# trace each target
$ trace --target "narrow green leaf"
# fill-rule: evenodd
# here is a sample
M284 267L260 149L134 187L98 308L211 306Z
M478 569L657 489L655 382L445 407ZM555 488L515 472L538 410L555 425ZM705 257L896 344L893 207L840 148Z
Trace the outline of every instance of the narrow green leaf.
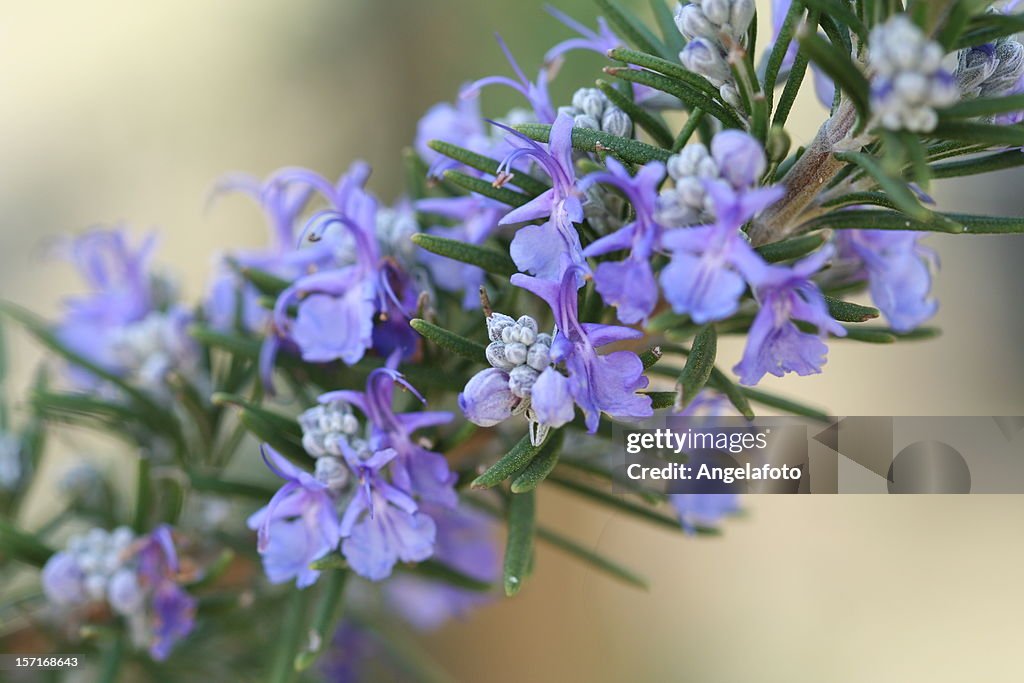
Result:
M896 336L886 329L869 327L844 325L843 326L847 333L844 337L837 337L841 339L877 344L890 344L896 341ZM816 326L807 323L802 321L794 321L797 327L806 332L812 333L817 330Z
M606 67L603 72L629 82L638 83L662 91L677 98L690 108L694 109L698 108L722 122L727 128L742 128L743 124L738 115L733 112L731 108L719 102L704 92L684 82L650 71L639 70L622 67Z
M930 165L932 176L937 179L966 176L987 173L1005 169L1018 167L1024 165L1024 153L1017 149L1006 151L968 159Z
M173 438L179 444L183 443L179 426L174 417L143 391L131 385L115 374L101 367L64 345L46 323L27 310L8 302L0 302L0 314L6 315L20 324L42 344L71 363L78 366L99 378L112 384L125 393L137 407L148 424L158 427L161 432Z
M1024 15L1016 14L986 13L972 18L968 24L968 30L960 35L955 44L955 48L964 48L977 46L992 42L1000 38L1024 31Z
M149 514L152 502L152 497L150 471L150 460L144 455L137 458L136 488L135 495L135 512L132 526L135 532L140 535L149 529Z
M813 8L835 20L839 25L848 27L866 44L868 40L868 29L864 24L850 8L847 2L843 0L802 0L805 6Z
M686 70L678 60L678 57L667 59L625 48L615 48L608 51L608 57L616 61L641 67L666 77L688 88L695 90L724 105L718 89L702 75Z
M901 210L908 215L918 220L929 220L931 212L923 206L904 180L890 176L875 159L866 154L857 152L842 152L834 154L836 158L856 165L873 178L878 185Z
M750 420L755 419L755 414L746 396L740 387L733 382L728 376L716 367L714 367L708 382L709 386L725 395L741 415Z
M984 97L962 100L940 111L941 118L946 120L950 119L984 117L1024 110L1024 95L1008 95L997 97Z
M531 443L528 433L501 458L470 484L473 489L484 489L494 487L525 467L537 456L544 444L535 447ZM550 433L545 443L551 439Z
M790 5L768 58L766 65L762 89L767 98L769 111L772 109L774 92L777 82L779 72L800 20L804 12L804 3L794 0Z
M838 321L856 323L862 322L879 317L880 313L878 309L840 300L830 296L826 295L825 300L832 318Z
M513 481L510 488L514 494L522 494L534 489L551 473L558 461L565 432L557 430L547 441L539 452Z
M673 407L677 404L678 395L676 392L668 391L653 391L649 392L639 392L643 395L650 397L652 402L652 410L658 410Z
M646 25L625 9L615 0L594 0L607 18L620 31L622 36L639 49L652 54L657 54L667 58L674 56Z
M429 559L416 564L402 565L399 568L421 578L439 581L454 587L477 592L489 592L494 586L489 582L479 580L436 560Z
M685 47L686 41L676 26L673 14L665 0L650 0L650 5L669 56L678 54Z
M613 104L623 110L637 126L646 131L659 146L666 148L672 147L673 136L664 123L645 109L639 106L632 100L606 81L600 79L596 81L597 86Z
M970 230L977 233L958 214L936 214L934 219L927 221L918 221L904 214L892 211L864 209L850 209L829 213L812 219L801 225L798 232L809 232L825 228L842 229L909 230L939 232L957 234ZM1018 232L1022 229L1011 230L1010 224L1002 225L988 220L981 222L988 217L978 216L975 224L980 229L983 225L992 230L999 231ZM1024 219L1006 219L1017 223L1024 227Z
M294 670L299 672L304 671L314 664L321 654L330 644L334 629L340 615L340 607L348 573L344 571L334 571L327 574L321 581L322 585L314 609L310 631L310 647L298 653L295 657L293 663Z
M309 564L309 568L318 571L343 570L349 569L349 565L344 558L339 552L332 552L314 561Z
M639 141L620 137L589 129L576 127L572 129L572 143L574 148L580 151L590 152L601 151L610 152L623 161L638 164L644 164L652 160L666 161L671 154L670 152ZM551 125L546 124L522 124L514 127L532 140L546 143L549 139Z
M701 108L694 108L691 111L684 125L675 139L670 150L674 153L678 153L689 141L693 134L698 128L703 120L704 112Z
M823 206L830 208L836 208L848 206L869 205L878 206L895 210L899 209L889 196L882 192L874 191L865 191L863 192L855 192L845 193L824 203Z
M216 558L209 564L204 569L201 575L198 579L190 582L186 586L190 592L195 592L200 591L213 585L226 573L236 556L235 551L230 548L224 548Z
M297 422L293 419L268 410L252 403L241 396L223 393L216 393L210 398L215 405L231 405L239 408L241 419L253 434L260 440L265 442L281 454L307 470L313 462L303 447L301 430Z
M193 489L201 491L229 496L235 496L265 503L273 496L276 490L265 485L246 482L241 482L223 479L219 476L213 476L205 475L197 471L189 471L188 475L190 483Z
M641 353L640 356L644 370L648 369L657 363L663 355L660 347L655 346Z
M276 645L273 649L273 656L270 662L267 679L268 683L287 683L295 678L294 657L305 632L303 626L310 591L293 589L292 588L279 629L276 634Z
M427 143L430 148L448 157L475 169L493 176L497 176L500 162L487 156L476 153L459 146L440 140L432 140ZM520 188L529 195L536 196L551 188L548 184L525 173L515 173L509 177L507 182Z
M427 193L426 177L429 170L428 166L414 149L407 147L402 150L403 165L406 189L408 196L415 200L424 198Z
M525 195L503 187L495 187L491 182L453 170L444 171L443 178L464 189L490 198L513 207L519 207L529 202L531 198Z
M809 60L808 52L799 46L777 107L773 116L772 126L784 127L796 98L801 88L806 72ZM809 31L813 32L816 28L818 21L818 14L817 10L810 10L803 26Z
M476 363L486 365L487 361L484 346L450 331L421 319L416 318L410 321L410 326L426 339L446 350Z
M103 654L100 662L96 680L99 683L115 683L119 676L126 647L125 641L127 637L125 630L119 630L114 633L108 646L105 650Z
M686 362L677 382L678 397L677 408L681 410L691 402L706 384L713 370L717 351L717 332L715 325L711 323L704 326L694 339Z
M954 141L997 147L1019 147L1024 146L1024 127L1018 126L1007 126L967 121L955 120L951 121L940 118L938 125L929 135L934 138L943 140Z
M682 532L681 524L674 518L663 514L650 507L638 504L610 492L594 488L581 482L563 476L557 471L548 475L548 481L600 504L641 519L645 521L654 523L662 527Z
M479 267L487 272L504 277L508 277L518 271L512 259L506 254L493 249L433 235L422 233L413 234L411 239L417 245L430 252L458 261Z
M276 298L282 292L289 287L292 283L286 280L266 271L251 267L242 265L233 260L229 260L229 262L239 275L252 285L263 295Z
M812 234L795 237L754 248L767 262L774 263L799 258L816 250L827 241L825 236L818 234Z
M869 102L869 84L864 76L854 64L848 54L844 54L839 47L831 44L815 32L808 30L806 23L798 32L798 40L802 50L806 51L810 59L826 73L850 99L858 111L862 125L870 120L871 114Z
M646 579L628 568L569 538L543 527L538 527L536 531L537 538L553 546L607 574L630 585L646 590L649 586Z
M556 547L599 570L607 573L613 577L635 586L647 589L648 581L631 570L601 555L595 551L559 533L538 524L535 528L535 537ZM492 503L474 498L467 498L466 502L475 507L498 519L502 518L502 513Z
M771 393L746 387L741 387L741 391L752 401L789 413L807 417L824 422L828 422L828 413L820 410Z
M526 577L533 553L536 510L535 491L528 491L524 493L513 495L508 502L508 531L504 561L503 576L504 591L507 596L512 596L519 592Z
M33 535L25 532L15 527L10 520L0 517L0 556L12 558L36 567L43 567L54 551Z

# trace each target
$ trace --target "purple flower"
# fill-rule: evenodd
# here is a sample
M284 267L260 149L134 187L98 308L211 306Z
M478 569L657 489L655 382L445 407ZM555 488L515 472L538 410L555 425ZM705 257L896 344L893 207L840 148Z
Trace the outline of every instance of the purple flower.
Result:
M494 582L500 574L500 558L494 539L495 526L490 518L478 512L464 508L452 509L431 507L429 513L436 523L436 548L433 559L444 565L480 582ZM385 587L385 596L389 604L418 630L433 630L452 618L462 617L493 598L487 593L459 588L446 583L409 575L395 576Z
M342 441L345 458L357 481L355 492L341 520L342 552L352 569L360 575L374 581L382 580L390 575L397 561L416 562L427 559L433 554L436 529L432 519L418 510L417 504L410 495L389 483L382 471L398 454L392 447L374 452L364 459Z
M743 384L754 385L767 373L780 377L790 371L802 376L820 372L828 349L822 340L828 332L838 336L845 336L846 330L830 316L822 294L809 277L821 269L832 254L832 248L825 248L789 267L766 264L752 261L746 271L761 307L748 334L747 345L741 361L734 369ZM799 330L792 320L800 320L817 327L817 335Z
M744 223L781 196L782 188L762 188L739 192L723 181L705 181L705 187L714 204L716 221L711 225L675 229L663 233L662 244L673 252L671 262L661 271L660 280L666 298L675 312L689 314L696 323L724 319L736 312L740 297L746 288L743 271L747 264L759 262L760 258L744 239L740 229Z
M194 627L197 601L178 584L178 576L181 569L175 548L171 528L167 525L161 525L139 542L135 553L138 561L137 580L141 589L150 595L150 608L148 614L149 652L154 659L160 661L166 658L175 644L190 633Z
M397 670L388 660L385 649L371 632L347 618L343 618L331 639L330 646L320 659L318 668L324 680L333 683L360 683L381 676L387 676L383 680L393 679L399 675Z
M424 399L396 368L398 356L392 355L386 367L374 369L368 376L365 392L344 390L326 393L318 398L322 404L340 400L351 404L364 413L371 424L370 442L374 448L394 449L396 457L390 468L394 483L409 494L444 506L453 507L457 501L453 486L456 476L449 468L443 455L429 450L416 441L413 436L416 431L449 422L454 416L449 412L427 411L395 413L392 406L394 389L396 385L408 391L424 404Z
M544 61L551 71L557 70L563 60L566 53L575 50L584 50L598 53L603 56L610 50L623 45L623 41L612 31L604 17L597 17L597 30L590 29L553 6L546 6L546 10L561 23L576 32L579 36L562 41L555 45L545 54Z
M636 219L618 230L591 243L582 253L588 258L619 250L630 250L629 258L618 262L602 262L597 266L594 276L596 288L606 302L616 307L619 320L628 324L643 321L653 311L658 299L657 284L649 263L655 251L660 248L662 228L654 219L659 187L665 175L664 164L654 161L648 163L633 176L617 161L609 157L607 161L607 171L592 173L581 181L580 188L585 189L595 183L605 183L620 188L633 207Z
M330 489L311 474L294 465L268 446L263 445L263 455L267 466L286 482L266 506L252 515L247 522L249 528L258 531L258 550L263 561L264 570L271 583L281 583L295 579L299 589L314 584L320 572L309 567L312 562L337 549L341 535L335 499Z
M499 36L495 36L518 80L500 76L493 76L480 79L466 86L459 95L463 98L472 98L477 96L483 87L491 85L504 85L517 91L525 97L533 109L538 121L542 123L552 123L555 119L555 111L551 103L547 88L548 75L546 69L542 68L539 72L536 82L530 82L526 77L503 40Z
M552 367L543 371L532 390L532 401L539 421L551 427L557 427L571 420L573 401L582 409L588 429L592 434L597 429L601 411L615 418L630 419L644 418L652 415L651 398L635 393L648 385L639 356L629 351L619 351L599 356L596 349L607 344L641 336L639 331L623 327L579 322L576 282L580 271L573 267L566 270L560 283L520 274L513 275L510 283L528 290L546 301L552 310L557 327L557 333L550 349L551 361L564 363L567 376Z
M428 176L439 177L447 170L459 167L460 163L430 148L428 144L432 139L451 143L481 154L490 155L494 142L479 111L478 99L461 97L455 104L444 102L436 104L427 111L418 122L414 146L417 153L429 166Z
M851 230L841 232L839 237L840 253L854 257L860 261L868 278L872 299L897 332L909 332L934 315L939 304L930 297L931 277L930 266L938 263L936 253L920 244L921 234L910 231Z
M505 225L547 218L543 224L520 227L511 243L510 254L519 269L543 279L559 281L568 268L578 265L585 274L588 270L574 223L583 221L583 210L575 180L571 138L573 118L567 114L561 114L552 126L547 151L539 144L510 128L499 126L513 134L507 139L518 148L504 159L499 171L507 173L513 163L524 157L533 158L551 178L552 187L529 202L507 213L499 223Z

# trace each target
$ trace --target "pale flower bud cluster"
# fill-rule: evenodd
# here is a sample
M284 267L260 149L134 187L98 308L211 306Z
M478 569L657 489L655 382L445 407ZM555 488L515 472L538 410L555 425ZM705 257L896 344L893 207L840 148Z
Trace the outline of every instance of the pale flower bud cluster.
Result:
M956 54L957 62L954 74L962 98L993 97L1008 94L1018 83L1024 73L1024 46L1016 38L1011 36L989 43L961 50Z
M685 68L706 78L713 85L717 87L723 100L733 106L739 106L741 101L728 60L729 51L735 46L743 46L746 34L754 17L756 9L754 0L695 0L678 6L674 17L677 28L687 40L687 46L679 53L679 59Z
M336 400L308 409L298 416L298 421L303 433L302 444L307 453L316 459L315 472L316 479L333 490L339 491L347 486L349 479L349 470L343 459L345 444L358 453L365 450L365 445L358 435L360 431L360 424L347 401Z
M135 581L135 573L128 565L128 548L134 539L132 531L126 527L119 527L110 532L100 528L94 528L85 533L71 537L64 552L80 574L80 587L84 595L67 594L56 596L59 604L61 598L68 603L109 601L118 612L127 613L136 607L132 598L138 591L125 590L123 583Z
M535 320L529 316L524 315L517 320L500 313L492 313L487 319L488 334L491 342L486 349L487 360L493 367L508 373L509 378L508 385L512 394L521 399L529 397L533 386L542 371L551 365L550 355L551 335L538 332L538 326Z
M633 132L633 124L631 118L622 109L611 103L605 94L596 88L581 88L574 93L571 106L564 106L559 108L559 113L566 113L574 117L574 127L586 128L606 133L620 137L631 137Z
M199 350L193 339L188 334L186 328L188 320L187 314L182 309L172 309L168 311L153 311L140 320L116 329L113 333L111 341L111 354L118 367L141 385L158 393L164 391L167 372L179 371L194 378L199 364Z
M872 73L871 99L873 111L883 126L891 130L905 130L913 132L930 132L938 124L937 110L951 105L959 99L958 83L942 66L944 54L942 47L927 37L906 15L896 14L883 24L873 27L870 36L869 66Z

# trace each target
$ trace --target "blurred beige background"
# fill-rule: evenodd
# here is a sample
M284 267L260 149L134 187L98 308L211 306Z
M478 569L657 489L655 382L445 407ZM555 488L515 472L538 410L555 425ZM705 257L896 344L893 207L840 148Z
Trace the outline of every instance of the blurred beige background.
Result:
M282 165L304 165L334 176L358 155L375 165L374 189L388 199L396 194L401 173L398 151L412 139L416 119L432 102L452 98L462 81L507 70L490 33L499 29L530 74L545 50L569 32L543 13L540 2L356 0L94 2L6 3L0 21L0 144L4 161L0 170L0 295L50 313L61 294L78 286L66 267L42 258L48 238L98 222L125 221L137 230L162 229L161 262L180 274L187 294L199 295L214 251L263 241L263 223L254 208L236 198L204 213L204 193L222 172L241 169L262 175ZM728 523L720 540L689 539L648 528L546 489L540 499L544 522L576 535L651 576L653 587L647 594L623 587L543 547L535 576L521 596L486 608L468 623L451 625L426 641L459 681L906 681L1021 680L1024 587L1015 575L1024 558L1024 497L885 497L747 498L748 516ZM937 320L946 332L938 341L885 347L834 342L824 375L765 384L841 414L1024 414L1021 353L1024 239L1009 237L932 237L944 263L935 288L943 306ZM1019 215L1024 208L1020 172L940 185L935 191L944 207ZM552 88L556 103L596 76L601 60L578 54ZM810 138L824 114L808 97L795 114L793 131ZM15 384L24 383L37 354L18 336ZM563 0L557 6L592 25L595 12L586 0ZM499 114L516 100L498 89L485 95L485 109ZM738 360L741 346L731 342L719 351L724 363Z

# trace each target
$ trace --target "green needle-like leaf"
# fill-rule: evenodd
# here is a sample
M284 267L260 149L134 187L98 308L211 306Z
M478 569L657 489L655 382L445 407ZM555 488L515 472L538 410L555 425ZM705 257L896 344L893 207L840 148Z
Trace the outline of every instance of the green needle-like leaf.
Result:
M536 510L535 491L529 491L511 496L508 503L508 533L504 561L503 580L504 588L506 596L513 596L520 590L529 570L533 553Z
M632 100L606 81L599 79L596 83L597 87L606 95L611 102L625 112L635 124L647 132L660 147L670 148L673 142L673 136L664 123L645 109L639 106Z
M506 254L493 249L433 235L422 233L413 234L411 239L417 245L430 252L465 263L479 267L487 272L506 278L518 271L511 258Z
M572 143L574 148L580 151L591 152L602 151L611 153L623 161L636 164L644 164L652 160L666 161L671 154L670 152L639 141L620 137L597 131L578 127L572 129ZM546 143L549 139L551 126L547 124L522 124L514 127L532 140Z
M301 430L296 420L268 410L252 403L240 396L223 393L215 393L210 400L216 405L231 405L239 408L241 419L253 434L260 440L265 442L281 454L307 470L312 465L312 460L303 447Z
M471 483L471 487L477 489L491 488L499 484L524 468L536 457L545 444L552 439L553 434L549 434L544 444L535 447L531 443L529 435L525 435L513 448Z
M767 98L769 111L771 111L774 92L780 69L797 27L800 19L804 12L804 3L797 1L792 1L782 24L778 35L770 53L765 70L762 90Z
M730 108L714 99L709 95L701 90L679 80L650 71L639 70L622 67L607 67L603 70L608 74L629 82L641 84L669 94L679 99L691 109L699 109L716 118L729 128L743 128L742 120Z
M673 13L668 4L663 0L650 0L650 5L666 48L669 55L677 55L685 47L686 41L678 29L675 23Z
M657 54L670 59L675 56L655 35L645 24L625 9L615 0L594 0L607 18L620 31L622 36L632 44L641 50L653 54Z
M500 162L491 158L471 151L453 144L439 140L430 140L427 145L432 149L465 165L493 176L497 176ZM549 185L525 173L515 173L509 177L507 182L520 188L529 195L536 196L549 189Z
M276 636L276 645L273 649L273 657L270 664L266 680L270 683L287 683L295 678L294 660L301 641L306 634L304 627L305 615L310 591L294 589L288 599L287 605Z
M940 116L944 119L969 118L984 117L1024 110L1024 95L1009 95L998 97L987 97L963 100L940 111Z
M930 165L930 170L933 177L938 179L973 175L993 172L1004 169L1018 167L1024 165L1024 153L1016 149L1006 151L968 159Z
M640 392L641 394L651 398L652 406L653 411L672 407L676 405L678 397L677 392L667 391L653 391L649 392Z
M825 236L818 234L811 234L792 238L754 248L767 262L774 263L799 258L814 251L824 244L828 240Z
M851 209L833 212L814 218L800 226L799 232L809 232L825 228L840 229L912 230L940 232L955 234L965 232L966 223L958 219L956 214L934 214L934 218L927 221L916 220L902 213L892 211L863 209ZM990 229L996 229L1000 226L989 223ZM1023 225L1024 219L1014 219ZM978 227L982 225L979 220ZM976 217L983 219L988 217ZM1017 230L1007 230L1012 232Z
M832 318L838 321L856 323L862 322L879 317L880 313L878 309L840 300L826 295L825 300Z
M756 402L791 414L805 416L823 422L828 421L828 413L772 393L746 387L741 387L741 391L751 400Z
M867 80L854 64L849 55L814 32L805 24L798 32L798 39L801 49L805 51L811 60L816 64L847 94L857 110L862 125L870 120L869 87Z
M557 464L565 432L558 430L549 438L540 451L533 459L513 481L510 488L514 494L521 494L532 490L547 477Z
M1024 128L1018 125L1008 126L956 120L945 120L940 117L940 121L930 136L937 139L996 147L1019 147L1024 146Z
M663 354L662 353L661 348L656 346L641 353L640 356L643 366L645 370L650 368L660 360Z
M247 281L250 283L263 295L276 298L282 292L291 285L291 282L265 271L247 266L240 265L235 261L229 260L230 265Z
M36 567L43 567L54 551L36 537L17 528L8 520L0 517L0 555L4 558L12 558Z
M530 201L531 197L503 187L496 187L491 182L456 171L450 170L443 173L444 179L464 189L490 198L513 207L519 207Z
M679 376L677 383L678 395L677 408L681 410L691 402L707 383L713 370L717 351L717 333L716 326L712 323L703 326L694 339L685 365Z
M662 75L687 87L702 93L712 99L721 102L719 90L702 75L686 70L679 62L677 57L671 59L665 59L641 52L624 48L614 48L608 52L609 58L627 64L635 65Z
M450 331L418 318L410 321L410 326L426 339L444 349L476 363L486 365L487 361L484 346Z
M775 111L772 121L773 126L784 127L803 82L809 61L809 56L806 50L800 47L797 52ZM816 10L810 10L804 24L810 31L814 31L818 21L818 14Z
M900 178L895 178L886 173L879 163L868 154L853 152L845 152L835 154L838 159L855 164L874 179L901 211L918 220L926 220L930 218L931 212L923 206L904 180Z
M311 642L317 646L298 653L294 659L293 666L295 671L304 671L312 665L331 642L335 625L340 615L340 606L348 573L344 571L332 571L327 574L321 582L323 584L315 604L310 631Z
M648 586L647 580L632 570L564 536L543 527L537 527L536 532L537 538L558 548L578 559L615 578L633 586L646 590Z
M838 24L849 28L866 44L868 40L868 29L864 24L850 8L847 2L843 0L803 0L803 4L809 8L813 8L835 20Z
M413 565L400 565L399 568L413 575L423 578L439 581L454 587L477 592L488 592L495 586L486 581L481 581L438 561L429 559Z

